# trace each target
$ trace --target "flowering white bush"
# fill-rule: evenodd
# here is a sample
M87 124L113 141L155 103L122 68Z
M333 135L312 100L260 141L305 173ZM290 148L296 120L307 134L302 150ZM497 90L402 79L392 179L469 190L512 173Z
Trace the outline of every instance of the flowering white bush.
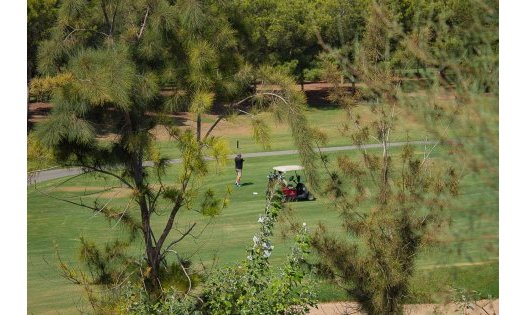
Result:
M260 230L253 236L253 245L247 249L248 253L247 258L238 268L226 268L211 276L207 282L204 297L206 311L215 314L306 314L311 306L316 306L315 295L311 287L312 282L307 271L303 268L302 263L310 249L310 236L307 226L304 222L301 230L295 238L295 243L285 265L275 271L270 268L269 258L274 248L271 241L272 232L279 213L282 207L278 175L270 174L267 189L265 213L259 217Z

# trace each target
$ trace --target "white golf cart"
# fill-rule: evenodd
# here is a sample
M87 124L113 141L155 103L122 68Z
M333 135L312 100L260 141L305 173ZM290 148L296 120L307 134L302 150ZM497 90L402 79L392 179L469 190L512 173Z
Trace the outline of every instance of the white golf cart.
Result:
M283 166L279 166L273 167L273 170L279 174L283 184L282 189L284 201L300 201L307 200L311 201L316 199L308 190L304 183L301 182L301 178L298 174L298 171L304 170L304 167L297 165L287 165ZM294 172L294 175L290 176L287 181L285 175L288 172Z

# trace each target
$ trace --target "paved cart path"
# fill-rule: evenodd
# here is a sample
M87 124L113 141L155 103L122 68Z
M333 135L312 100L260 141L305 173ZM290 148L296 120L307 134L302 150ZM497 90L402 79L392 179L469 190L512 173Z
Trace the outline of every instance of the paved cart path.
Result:
M27 180L28 185L42 182L63 177L77 175L82 173L82 168L51 168L53 169L42 170L29 173ZM247 153L243 153L243 158L259 157L274 156L291 155L298 154L298 150L284 150L280 151L271 151ZM394 142L389 144L389 147L399 147L404 145L407 143L414 145L427 145L436 144L436 141L411 141L409 142ZM351 146L327 147L319 149L323 152L332 152L341 151L356 150L360 147L353 145ZM382 144L368 144L361 146L364 148L381 148ZM168 162L172 164L180 163L182 159L173 159ZM153 166L152 162L144 162L144 166ZM234 158L235 155L231 155L230 158Z

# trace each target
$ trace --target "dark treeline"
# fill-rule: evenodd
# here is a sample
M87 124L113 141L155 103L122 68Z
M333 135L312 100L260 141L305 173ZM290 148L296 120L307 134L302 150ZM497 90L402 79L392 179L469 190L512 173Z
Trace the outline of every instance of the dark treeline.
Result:
M322 44L340 48L349 54L350 61L354 59L352 46L363 38L367 19L371 14L371 0L346 1L342 0L301 0L281 1L277 0L259 1L232 0L234 1L196 1L200 6L207 7L215 14L221 14L227 22L232 33L236 52L246 61L252 65L259 66L264 64L279 67L293 75L297 82L323 80L323 59L326 52ZM379 1L388 8L392 19L407 33L426 29L429 37L426 43L429 49L444 50L444 54L452 53L459 58L467 58L479 54L473 45L483 35L487 36L491 43L493 49L498 50L498 8L496 2L484 0L476 1L442 0L423 1L419 0ZM37 67L37 51L42 42L54 36L59 32L54 25L61 2L66 4L71 1L48 0L44 1L28 1L28 80L47 71ZM392 39L391 48L395 57L392 61L402 69L408 68L419 70L426 65L412 56L412 58L399 49L401 37ZM438 41L440 30L448 33L447 41ZM479 28L474 29L474 20L480 20ZM488 10L496 10L492 15L486 14ZM433 29L432 25L439 25L442 29ZM195 14L187 17L195 19L199 17ZM168 1L172 4L186 1ZM196 19L194 23L202 23ZM112 1L106 1L110 6ZM440 69L442 74L446 69Z

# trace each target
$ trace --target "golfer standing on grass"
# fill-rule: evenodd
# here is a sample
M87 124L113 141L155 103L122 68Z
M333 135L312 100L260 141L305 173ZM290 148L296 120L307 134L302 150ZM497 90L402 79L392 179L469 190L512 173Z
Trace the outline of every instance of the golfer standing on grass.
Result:
M240 182L242 174L242 171L244 159L242 159L242 156L239 152L235 158L235 167L236 175L237 175L235 184L237 187L241 187Z

